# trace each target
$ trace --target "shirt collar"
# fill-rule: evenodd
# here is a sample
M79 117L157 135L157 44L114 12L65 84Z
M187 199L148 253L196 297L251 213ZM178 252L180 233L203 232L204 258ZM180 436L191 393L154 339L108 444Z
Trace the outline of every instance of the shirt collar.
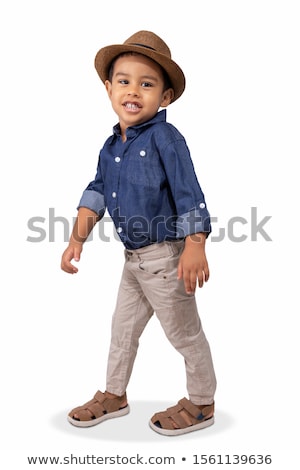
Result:
M147 121L142 123L135 126L128 127L126 131L127 138L128 137L134 137L143 127L147 127L157 123L160 122L165 122L166 120L166 109L162 109L164 110L159 111L153 118ZM118 122L113 128L113 135L110 143L112 144L115 139L121 135L120 126Z

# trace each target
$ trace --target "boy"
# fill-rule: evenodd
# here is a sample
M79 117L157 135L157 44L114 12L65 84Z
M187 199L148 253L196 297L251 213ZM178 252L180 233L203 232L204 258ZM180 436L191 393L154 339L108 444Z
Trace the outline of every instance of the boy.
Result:
M154 415L149 422L152 429L161 434L176 435L207 427L214 423L214 397L216 382L210 349L202 328L195 301L196 284L202 287L210 275L205 253L205 241L210 231L210 220L203 193L197 180L185 140L175 127L166 122L166 110L161 110L180 97L185 87L185 77L180 67L172 60L169 48L161 38L149 31L138 31L121 45L112 45L100 49L95 58L95 67L106 88L111 104L119 119L112 136L107 139L101 151L96 176L83 193L78 208L78 214L68 246L63 254L61 268L68 273L76 273L77 269L70 261L79 261L83 244L96 223L108 209L125 249L125 263L112 322L112 334L108 362L106 392L98 391L92 400L70 412L67 419L74 425L82 427L93 426L109 418L123 416L129 412L126 393L140 337L148 321L155 312L170 342L184 356L189 399L184 398L176 405Z

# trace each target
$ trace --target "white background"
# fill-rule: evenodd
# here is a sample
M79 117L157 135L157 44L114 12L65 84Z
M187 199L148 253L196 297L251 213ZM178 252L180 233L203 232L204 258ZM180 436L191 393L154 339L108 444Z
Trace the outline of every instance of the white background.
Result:
M299 202L297 161L299 157L299 14L297 1L238 0L206 1L140 1L12 0L0 3L1 87L0 91L1 133L1 389L1 469L27 469L27 456L114 455L176 456L178 467L191 468L194 454L272 454L273 464L258 468L297 468L299 437L299 299ZM153 30L169 44L174 58L186 73L187 85L184 95L168 109L168 118L186 137L211 214L219 220L214 225L215 238L221 227L227 229L224 241L208 241L207 251L211 272L210 281L197 295L201 318L212 349L218 381L215 425L207 430L176 438L161 437L147 426L152 413L174 404L186 394L183 360L167 342L156 319L152 320L144 333L128 391L131 413L120 420L111 420L95 428L80 430L68 425L66 417L68 410L90 399L97 389L104 389L107 352L110 335L110 322L123 263L122 244L114 239L111 222L103 227L111 243L100 241L96 231L93 241L86 244L77 276L70 276L60 271L60 257L66 246L62 222L49 220L49 208L71 226L82 191L95 174L99 150L117 120L93 65L94 57L99 47L121 42L140 29ZM251 240L251 207L256 207L258 220L272 216L264 228L273 240L268 242L258 233L257 241ZM45 230L45 241L28 242L27 237L39 237L26 224L34 217L42 217L38 225ZM234 236L248 235L244 242L233 242L228 235L227 224L234 217L244 217L248 224L234 224ZM55 241L48 241L52 229Z

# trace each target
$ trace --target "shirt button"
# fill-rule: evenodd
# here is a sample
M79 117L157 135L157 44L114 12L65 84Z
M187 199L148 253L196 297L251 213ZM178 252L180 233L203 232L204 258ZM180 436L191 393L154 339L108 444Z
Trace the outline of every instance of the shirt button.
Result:
M119 227L116 229L117 233L121 233L122 232L122 228L120 227Z
M113 198L116 198L117 194L116 192L113 192L112 195Z
M141 150L140 152L140 156L143 157L147 156L146 155L146 151L145 150Z
M115 162L118 163L122 160L121 159L118 155L116 158L115 156Z
M205 207L205 203L200 203L199 205L200 209L204 209Z

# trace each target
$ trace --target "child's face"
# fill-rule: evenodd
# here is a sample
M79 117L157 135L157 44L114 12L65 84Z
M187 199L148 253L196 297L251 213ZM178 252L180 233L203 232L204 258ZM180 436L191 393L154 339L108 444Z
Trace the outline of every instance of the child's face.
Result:
M156 114L160 107L165 107L169 105L173 97L173 90L170 88L164 91L164 79L160 66L150 59L142 55L138 54L119 57L114 64L113 74L111 82L107 80L105 85L114 110L118 116L123 138L125 139L125 132L128 127L140 124L152 118Z

